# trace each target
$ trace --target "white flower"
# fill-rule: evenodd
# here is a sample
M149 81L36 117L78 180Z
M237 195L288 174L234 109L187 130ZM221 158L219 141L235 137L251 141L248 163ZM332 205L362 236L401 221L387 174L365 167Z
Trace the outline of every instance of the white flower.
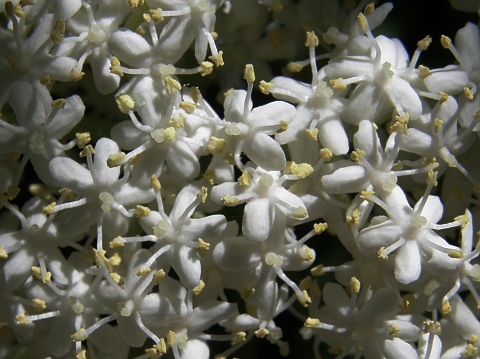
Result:
M388 218L378 216L372 220L372 225L359 232L357 243L361 250L368 252L376 251L380 257L387 258L391 253L396 252L395 261L395 276L398 282L405 284L410 284L419 278L427 258L433 255L435 251L447 252L457 249L433 231L444 228L436 223L442 218L443 210L443 205L438 197L425 194L412 209L402 189L397 186L386 196L384 203L370 198L380 205L388 213ZM455 222L452 226L457 225Z
M213 200L228 206L234 206L246 202L243 218L242 227L242 231L247 238L257 241L264 241L272 230L272 226L277 216L287 216L291 218L304 219L309 216L301 199L292 193L285 189L282 185L286 178L280 177L280 173L276 171L266 171L259 167L255 169L251 167L247 167L237 182L228 182L213 187L211 195Z

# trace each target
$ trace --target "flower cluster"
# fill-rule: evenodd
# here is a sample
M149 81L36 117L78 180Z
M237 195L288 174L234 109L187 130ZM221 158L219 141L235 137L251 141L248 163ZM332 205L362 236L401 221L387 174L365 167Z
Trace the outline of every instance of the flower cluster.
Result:
M16 0L0 2L0 181L0 358L126 358L225 359L256 340L268 341L284 357L297 357L277 317L287 311L315 357L383 359L387 358L480 358L480 283L479 235L480 217L480 138L480 29L470 21L451 38L419 38L416 50L410 55L400 40L375 33L393 9L393 4L332 0ZM452 56L452 64L432 69L420 63L422 53L437 40ZM316 241L336 242L346 255L318 253ZM450 1L455 10L480 13L479 1ZM333 260L321 263L316 256Z

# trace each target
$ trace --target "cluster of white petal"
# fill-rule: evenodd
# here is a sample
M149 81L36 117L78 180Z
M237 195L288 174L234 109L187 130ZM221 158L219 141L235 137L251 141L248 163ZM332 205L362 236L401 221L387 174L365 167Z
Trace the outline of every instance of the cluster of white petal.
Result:
M281 356L296 357L298 349L290 346L277 317L289 310L304 340L313 339L312 357L365 358L480 359L480 258L480 164L480 29L470 21L452 38L422 38L411 56L399 39L372 34L394 9L393 4L327 0L40 0L0 2L0 358L126 358L225 359L256 338L272 343ZM420 64L421 53L437 40L453 58L452 65L434 69ZM346 255L316 253L315 240L336 241ZM450 1L455 9L480 13L479 1ZM217 96L200 92L200 87L227 90ZM307 67L311 72L306 83L295 75ZM274 77L275 64L286 62L281 76ZM331 255L328 265L317 260Z

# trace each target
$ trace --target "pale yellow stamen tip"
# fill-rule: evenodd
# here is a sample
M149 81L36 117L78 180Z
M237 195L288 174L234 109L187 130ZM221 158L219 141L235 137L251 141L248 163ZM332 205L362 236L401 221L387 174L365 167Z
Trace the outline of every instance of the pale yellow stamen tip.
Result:
M197 286L193 288L193 291L195 295L199 295L203 290L205 286L205 282L204 284L203 280L200 280L200 282Z
M442 45L445 49L451 49L452 45L452 42L450 38L444 35L442 35L440 40Z
M310 274L311 272L312 276L316 276L315 277L324 275L324 266L320 264L310 269Z
M274 85L275 84L271 82L267 82L263 80L261 82L260 80L259 88L262 93L266 95L270 94L270 91L271 89Z
M115 153L110 155L107 160L107 166L111 168L121 166L123 163L124 165L124 159L126 156L127 155L123 152L119 152L121 153Z
M310 31L306 33L306 39L305 46L309 47L310 46L318 46L319 42L319 40L318 38L313 31Z
M238 179L239 186L243 188L246 188L250 186L250 175L248 171L246 170L245 169L242 173L242 174Z
M128 112L133 110L135 106L135 102L132 97L126 94L124 94L116 97L116 102L118 107L120 111L127 114Z
M193 103L188 101L183 101L178 105L188 114L192 114L194 111L196 107L197 106Z
M71 338L75 341L80 342L85 340L88 338L88 334L84 328L80 328L77 332L72 335L71 334Z
M38 298L33 298L32 301L35 307L35 309L39 310L43 310L46 309L46 305L45 301L42 300Z
M164 270L163 269L159 269L154 273L153 278L155 283L158 284L165 278L166 274Z
M156 176L156 175L153 174L150 179L150 183L151 187L155 190L159 190L161 189L161 185L160 182Z
M255 81L255 76L254 69L252 64L247 64L245 67L244 74L244 78L247 82L252 83Z
M314 229L314 232L317 234L319 234L323 232L327 229L328 229L328 224L326 223L317 223L313 225Z
M256 337L259 338L263 338L271 332L267 331L269 330L265 328L261 328L259 329L254 332Z
M89 132L86 132L82 133L76 133L76 143L79 148L82 149L91 141L91 137Z
M316 318L312 318L308 317L304 324L305 327L309 327L311 328L316 326L320 324L321 324L320 320Z
M358 294L360 291L361 286L360 282L357 278L353 277L352 277L350 281L350 284L352 293L354 293Z
M141 276L147 274L151 272L151 268L147 267L143 267L145 268L141 268L136 271L136 275L139 276Z
M219 51L217 56L211 55L213 56L209 56L209 59L213 61L217 67L222 66L224 65L223 56L223 51Z
M316 128L314 129L306 129L305 132L310 140L315 141L317 140L318 133L318 129Z
M303 69L303 65L301 63L297 62L292 62L287 65L287 70L290 72L295 73L299 72Z
M52 215L57 213L55 209L56 203L57 202L53 202L48 205L44 207L43 206L42 213L45 215Z

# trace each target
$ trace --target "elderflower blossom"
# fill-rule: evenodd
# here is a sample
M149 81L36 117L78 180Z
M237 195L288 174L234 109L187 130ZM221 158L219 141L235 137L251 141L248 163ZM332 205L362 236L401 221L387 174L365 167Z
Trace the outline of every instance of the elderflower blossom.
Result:
M416 46L387 34L389 20L404 3L331 0L38 0L0 2L0 358L222 359L249 356L269 350L269 358L415 358L427 359L480 358L480 243L480 165L480 90L480 2L451 0L451 8L467 20L440 37L418 34ZM427 51L446 61L430 62L423 57ZM442 31L447 21L437 21Z

